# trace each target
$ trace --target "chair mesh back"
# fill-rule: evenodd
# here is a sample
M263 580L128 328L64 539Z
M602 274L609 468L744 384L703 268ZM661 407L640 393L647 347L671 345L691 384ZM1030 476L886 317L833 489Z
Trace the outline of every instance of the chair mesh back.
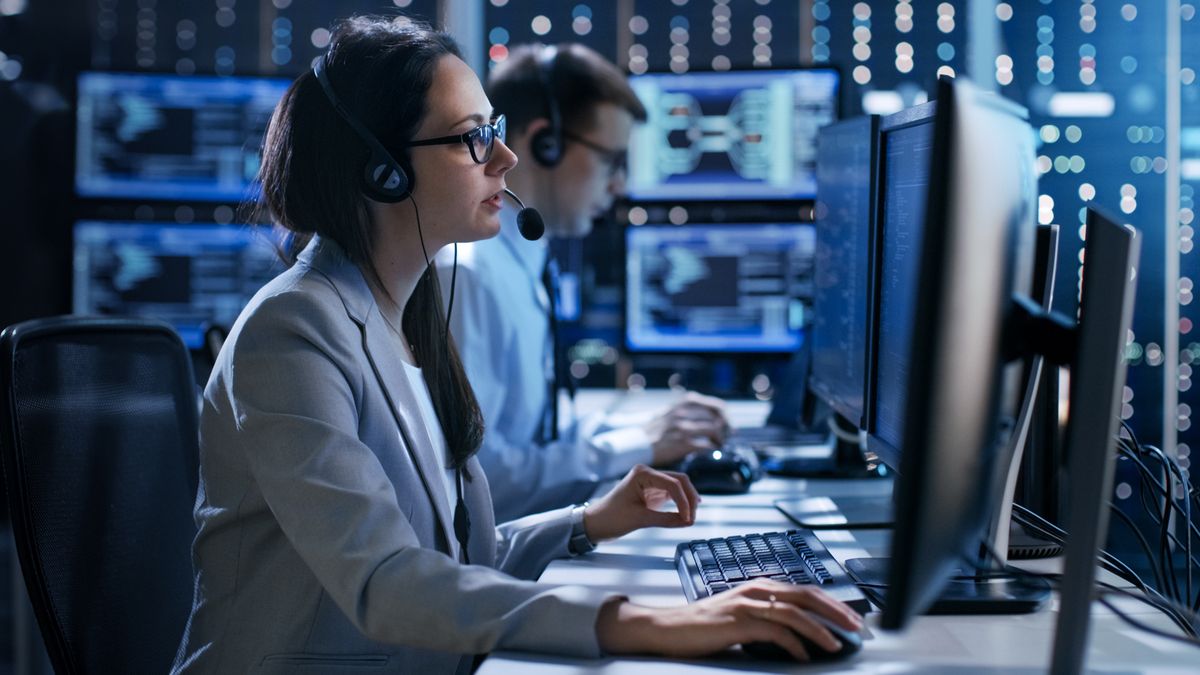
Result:
M190 548L195 531L191 508L196 495L197 449L196 399L188 355L178 337L157 326L137 329L127 324L125 329L77 331L65 323L62 330L34 332L6 343L5 359L12 358L5 436L4 468L22 568L47 646L58 673L164 673L170 668L191 607L193 581Z

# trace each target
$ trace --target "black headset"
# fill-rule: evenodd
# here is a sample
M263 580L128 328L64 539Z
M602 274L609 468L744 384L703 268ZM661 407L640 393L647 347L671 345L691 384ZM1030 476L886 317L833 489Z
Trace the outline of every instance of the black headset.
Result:
M530 141L530 154L541 165L548 168L553 168L561 162L564 152L564 146L561 117L558 103L551 84L551 76L558 54L558 47L547 44L539 53L537 59L537 71L539 84L542 90L549 125L535 133Z
M411 169L407 170L404 164L396 160L376 137L345 107L337 96L326 74L326 70L329 54L328 52L314 62L313 72L327 98L339 115L352 129L368 147L371 152L370 158L364 167L363 180L363 191L367 196L376 201L384 203L397 203L409 197L416 183Z

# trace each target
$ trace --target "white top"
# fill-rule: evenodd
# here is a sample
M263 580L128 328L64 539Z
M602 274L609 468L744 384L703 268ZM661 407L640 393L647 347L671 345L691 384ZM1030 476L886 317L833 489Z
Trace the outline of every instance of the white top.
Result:
M548 403L548 378L553 378L553 341L549 331L548 300L541 278L548 251L545 241L530 242L521 237L516 227L514 210L501 211L501 232L496 238L460 246L451 327L467 374L481 408L486 426L480 458L490 485L498 523L589 499L598 480L620 475L637 463L651 463L649 439L640 426L601 432L602 414L583 420L572 420L571 405L559 405L560 440L541 444L537 440ZM445 302L450 300L453 246L441 250L436 260Z
M457 495L457 472L450 467L450 456L440 422L437 416L427 384L423 377L422 369L402 361L407 379L407 384L416 402L425 427L425 431L432 445L435 455L444 459L443 470L439 474L443 480L449 513L454 515ZM457 540L451 540L450 547L457 559L460 546Z

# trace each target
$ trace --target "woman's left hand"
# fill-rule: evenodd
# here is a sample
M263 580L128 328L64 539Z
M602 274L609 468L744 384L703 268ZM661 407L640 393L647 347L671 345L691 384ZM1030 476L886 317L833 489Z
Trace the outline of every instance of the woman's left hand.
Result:
M702 500L688 477L684 473L656 470L644 465L638 465L631 469L615 488L602 498L588 506L584 514L584 524L588 537L594 542L615 538L645 527L685 527L694 524L697 505ZM674 501L676 508L675 512L658 510L666 501Z

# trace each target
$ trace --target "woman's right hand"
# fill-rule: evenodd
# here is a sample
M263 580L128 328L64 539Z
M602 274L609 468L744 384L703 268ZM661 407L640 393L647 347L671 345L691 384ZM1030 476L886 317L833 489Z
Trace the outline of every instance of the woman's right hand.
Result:
M784 648L798 660L807 661L809 657L796 633L801 633L831 651L837 651L841 645L828 630L810 617L807 612L819 614L847 630L858 631L862 626L861 617L849 607L813 586L801 586L766 580L759 580L685 606L665 608L654 608L636 605L624 599L615 599L603 606L597 621L597 635L602 649L612 654L629 653L653 654L677 657L694 657L718 652L736 644L752 642L772 642Z

